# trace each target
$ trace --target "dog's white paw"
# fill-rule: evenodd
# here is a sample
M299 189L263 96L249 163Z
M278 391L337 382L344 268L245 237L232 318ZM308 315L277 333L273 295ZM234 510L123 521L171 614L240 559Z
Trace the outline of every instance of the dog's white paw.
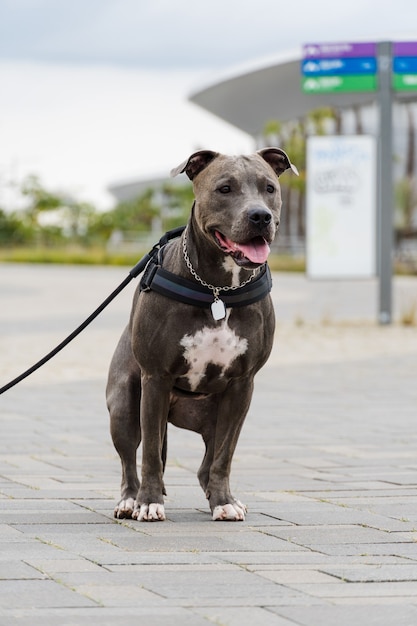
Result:
M239 501L235 500L233 504L227 504L220 506L215 507L213 511L213 521L245 521L245 515L247 512L247 507Z
M135 507L135 500L132 498L126 498L128 499L121 500L115 508L114 511L114 517L118 519L122 519L131 518L133 514Z
M133 518L139 521L163 521L166 519L165 514L164 505L155 503L148 504L141 504L140 509L136 509L133 514Z

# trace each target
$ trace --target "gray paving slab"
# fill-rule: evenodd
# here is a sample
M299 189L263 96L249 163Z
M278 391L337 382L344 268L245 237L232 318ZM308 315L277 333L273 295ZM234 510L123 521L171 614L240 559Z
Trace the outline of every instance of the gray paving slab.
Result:
M120 620L120 607L108 607L90 607L86 609L74 608L64 608L56 609L52 608L38 609L0 609L0 617L5 625L17 626L21 625L42 626L46 624L52 624L66 626L88 626L92 623L100 623L100 626L112 626ZM141 622L155 626L159 626L181 624L181 626L208 626L213 622L198 614L197 610L173 606L163 607L155 607L149 606L145 607L137 606L123 606L123 626L136 626Z
M133 290L128 288L81 337L35 375L0 398L0 624L16 624L81 626L95 620L105 626L113 622L195 626L214 623L230 626L258 623L280 626L415 625L417 618L417 432L415 425L417 398L417 328L397 324L385 329L374 324L376 281L312 282L300 276L275 275L273 293L278 319L275 346L269 362L257 378L255 396L237 449L232 474L233 491L250 506L244 523L213 523L195 475L203 454L203 444L195 434L170 428L167 478L167 522L150 524L112 518L120 480L119 461L110 440L104 394L106 372L114 347L126 322ZM124 269L2 265L0 271L0 383L4 383L47 352L89 314L128 273ZM395 313L398 320L405 302L417 298L417 279L395 279Z
M284 615L293 620L294 623L304 626L310 626L313 624L331 624L339 626L352 626L352 624L358 624L370 626L392 626L399 623L403 626L412 626L416 623L417 617L417 606L407 605L397 605L390 607L377 605L372 603L363 605L349 605L348 609L340 606L312 606L309 616L298 607L292 607L283 609L279 609L280 614Z
M253 626L256 624L262 624L262 626L294 626L294 621L280 616L264 607L245 607L243 611L241 607L223 607L213 609L209 607L205 607L202 609L198 609L198 613L207 618L214 624L227 624L230 626Z
M377 564L372 565L366 564L356 566L338 567L324 567L322 571L345 581L352 582L396 582L417 581L417 563L402 563L400 564Z
M52 580L39 580L27 579L17 580L13 579L11 580L3 580L1 583L0 606L3 608L17 607L22 608L29 608L36 606L40 608L55 608L63 606L86 607L97 605L94 601Z

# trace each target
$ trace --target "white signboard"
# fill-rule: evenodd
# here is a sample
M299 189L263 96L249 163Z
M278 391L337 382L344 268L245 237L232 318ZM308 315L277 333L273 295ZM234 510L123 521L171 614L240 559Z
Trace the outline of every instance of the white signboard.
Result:
M362 278L375 276L376 269L376 139L368 136L321 136L309 138L307 146L307 208L306 225L307 247L307 274L313 278Z

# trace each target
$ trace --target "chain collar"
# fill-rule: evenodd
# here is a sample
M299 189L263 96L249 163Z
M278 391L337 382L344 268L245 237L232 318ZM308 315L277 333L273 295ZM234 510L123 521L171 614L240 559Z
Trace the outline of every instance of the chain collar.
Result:
M192 265L187 251L187 237L188 227L185 228L182 245L183 250L183 254L186 265L193 277L203 286L209 289L213 292L214 300L217 301L219 300L219 295L220 291L233 291L241 288L250 283L257 273L259 268L255 268L248 279L238 285L232 286L224 286L220 287L210 284L205 281L197 274Z

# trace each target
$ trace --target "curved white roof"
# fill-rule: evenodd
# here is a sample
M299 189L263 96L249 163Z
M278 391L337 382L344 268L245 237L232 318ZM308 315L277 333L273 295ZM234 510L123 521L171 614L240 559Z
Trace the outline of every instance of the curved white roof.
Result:
M347 107L373 103L377 97L375 92L308 94L302 93L300 64L302 56L301 50L270 58L264 59L243 67L236 68L214 82L195 91L189 97L190 101L255 137L261 135L265 124L269 120L278 120L283 122L303 117L311 110L323 106ZM395 99L416 101L417 93L396 92Z

